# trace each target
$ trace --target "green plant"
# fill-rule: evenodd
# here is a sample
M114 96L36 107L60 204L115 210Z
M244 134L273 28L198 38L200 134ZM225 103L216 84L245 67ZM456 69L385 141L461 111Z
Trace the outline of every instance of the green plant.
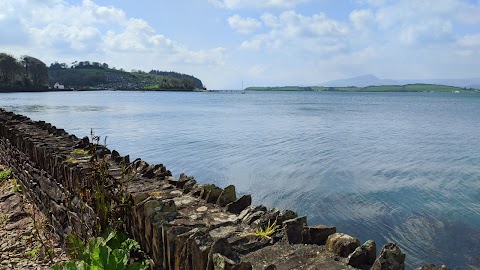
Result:
M11 170L9 169L4 169L0 171L0 183L10 178L12 174Z
M149 268L149 263L145 260L138 262L131 262L131 253L139 249L139 244L132 239L128 238L125 233L120 233L113 229L111 230L107 230L104 237L91 238L85 246L78 237L70 235L67 239L67 248L70 254L77 261L73 261L56 264L51 268L54 270L86 269L111 270L121 269L124 270L145 270Z
M72 163L77 163L78 161L78 160L70 156L67 156L67 160L66 158L65 162Z
M78 155L88 156L89 155L89 151L88 150L80 149L76 149L72 151L71 154Z
M29 251L26 252L26 256L27 255L32 258L34 259L36 258L38 254L41 250L40 248L37 248L33 249Z
M269 220L268 223L266 227L261 227L254 231L250 233L247 233L247 235L251 235L267 239L271 240L272 239L271 236L272 235L280 228L280 225L277 225L277 220L274 221L271 225Z
M12 184L11 191L14 192L21 192L21 186L18 182L17 179L14 178L12 182Z

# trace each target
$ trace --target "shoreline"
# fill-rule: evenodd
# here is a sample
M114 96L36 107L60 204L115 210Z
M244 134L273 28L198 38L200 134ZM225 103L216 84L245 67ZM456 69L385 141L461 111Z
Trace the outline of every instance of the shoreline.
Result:
M280 256L269 259L274 266L287 265L295 260L311 256L333 267L339 266L343 270L350 261L353 253L368 249L371 261L371 243L362 245L353 237L337 233L335 227L322 225L308 226L306 217L299 216L291 211L281 212L277 209L268 209L263 206L252 206L249 194L236 199L235 186L229 186L223 189L212 184L198 185L193 177L182 174L176 179L162 164L150 165L139 158L131 163L128 156L121 156L114 150L105 149L101 150L111 165L111 172L118 177L118 171L122 163L130 165L136 172L127 188L134 204L133 213L124 217L131 227L131 233L135 238L159 265L164 263L163 258L170 256L159 245L170 247L174 243L188 249L186 256L198 255L208 264L215 254L223 261L231 260L236 265L254 265L267 255L276 254ZM61 231L75 230L75 221L64 215L62 211L71 211L75 209L64 208L69 199L57 196L65 189L64 193L75 197L76 183L81 183L86 180L79 177L88 169L88 161L78 155L76 163L65 162L75 148L87 148L90 144L88 138L79 139L43 121L33 121L26 117L0 110L0 135L3 158L0 162L10 162L9 166L16 169L19 179L34 198L38 193L31 189L32 181L38 181L37 186L48 188L43 196L50 201L44 210L54 212L57 221L66 218L66 227L60 223L53 223ZM226 251L209 254L197 254L197 249L189 246L189 240L198 241L204 237L210 239L204 245L211 248L222 241L228 241L228 249L235 250L235 256ZM280 230L272 236L272 242L253 237L241 236L278 221L282 225ZM29 180L37 169L45 170L48 181L42 178ZM383 250L395 250L401 265L401 251L392 243ZM182 251L172 247L176 251L171 255L181 257ZM41 168L27 167L33 160ZM342 248L345 243L351 243L347 249ZM304 245L307 249L299 249L297 245ZM162 243L151 242L156 239Z

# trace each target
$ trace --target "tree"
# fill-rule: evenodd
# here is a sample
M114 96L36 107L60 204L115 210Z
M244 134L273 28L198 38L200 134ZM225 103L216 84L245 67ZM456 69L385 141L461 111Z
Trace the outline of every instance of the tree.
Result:
M36 58L29 56L24 56L20 59L22 64L25 69L25 75L32 81L32 85L35 87L40 87L47 86L48 84L48 69L46 65L40 60Z
M14 57L5 53L0 53L0 71L1 81L3 85L7 86L11 86L15 80L15 79L19 74L21 67L20 65Z

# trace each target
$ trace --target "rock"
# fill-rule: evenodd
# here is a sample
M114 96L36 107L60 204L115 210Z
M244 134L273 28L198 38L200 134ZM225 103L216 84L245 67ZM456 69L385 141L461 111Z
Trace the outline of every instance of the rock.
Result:
M257 211L255 212L254 212L245 216L242 221L242 223L247 224L251 224L255 221L261 218L265 213L264 211Z
M236 199L236 192L235 187L234 185L230 185L226 187L219 196L216 202L216 204L222 207L223 207L230 203L234 202Z
M237 263L218 253L214 253L216 254L213 254L213 269L216 270L251 270L252 268L252 264L243 262Z
M211 247L210 252L208 255L208 260L207 269L212 269L213 267L214 260L213 255L217 253L223 256L228 259L228 263L230 264L230 262L234 265L239 262L240 262L240 258L238 253L232 249L232 247L225 238L221 238L215 241L214 241ZM218 268L221 269L226 269L224 268ZM229 269L234 269L232 268L226 268Z
M450 268L444 265L442 265L437 267L433 264L428 264L430 265L425 265L421 267L416 269L417 270L450 270Z
M120 157L120 155L118 151L114 150L112 150L111 157L111 159L115 160L117 157Z
M405 262L405 254L401 252L400 248L396 244L392 243L388 243L383 247L381 252L379 256L375 261L371 269L372 270L403 270L405 267L404 260Z
M372 240L368 240L361 246L356 248L354 252L349 255L347 261L348 265L350 265L356 268L363 268L367 266L369 267L372 266L375 261L376 257L376 243Z
M293 219L298 217L298 214L291 210L286 210L282 213L281 217L282 216L284 220Z
M235 201L226 205L228 211L235 214L239 214L246 208L251 205L252 201L251 195L243 195L242 197Z
M292 219L287 220L283 222L283 228L285 237L289 244L298 244L302 243L303 239L303 229L307 222L307 220L306 216L301 216L303 217L299 217Z
M314 226L305 226L303 230L303 242L304 244L308 244L325 245L327 238L332 234L336 233L336 227L332 226L318 225Z
M216 186L213 186L210 191L207 195L205 199L208 203L216 203L216 202L223 191L222 189Z
M349 235L342 233L334 233L327 238L326 245L326 249L329 251L342 257L346 257L351 253L358 247L360 246L360 243L358 239Z
M154 166L150 166L145 169L146 171L142 174L142 178L143 177L150 179L154 177L155 176L154 171L155 170Z
M75 146L75 148L80 149L84 149L89 147L90 146L89 139L87 136L83 137Z

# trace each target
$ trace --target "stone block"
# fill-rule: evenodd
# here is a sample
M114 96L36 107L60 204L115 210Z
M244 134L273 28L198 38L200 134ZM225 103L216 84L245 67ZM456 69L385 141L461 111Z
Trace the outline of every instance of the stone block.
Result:
M245 209L249 206L251 205L252 201L251 195L243 195L243 196L239 198L239 199L231 203L227 204L227 211L228 211L235 214L239 214Z
M219 196L216 202L216 204L222 207L226 206L226 205L235 201L236 201L236 192L235 187L234 185L230 185L226 187Z
M308 244L325 245L327 240L329 236L335 233L336 233L336 226L316 225L314 226L305 226L303 230L303 242L304 244Z
M334 233L327 238L326 245L326 249L331 252L342 257L346 257L352 253L356 248L360 246L360 243L358 239L349 235L342 233Z
M371 269L372 270L403 270L405 267L405 255L396 244L392 243L388 243L382 247L379 257L375 261Z
M283 224L284 235L289 244L299 244L303 242L303 234L304 226L306 225L307 221L307 220L306 216L303 216L284 221Z
M368 240L361 246L356 248L354 252L349 255L347 261L348 265L350 265L356 268L368 268L372 266L376 258L376 243L372 240Z

